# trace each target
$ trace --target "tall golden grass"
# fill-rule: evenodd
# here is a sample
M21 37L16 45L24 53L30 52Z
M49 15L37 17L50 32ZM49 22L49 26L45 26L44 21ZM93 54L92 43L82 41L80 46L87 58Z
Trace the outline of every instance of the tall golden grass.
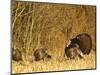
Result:
M96 39L95 34L96 36L96 7L94 6L80 5L76 5L58 4L42 3L30 2L26 2L12 1L12 42L12 47L21 51L22 51L23 55L23 59L22 64L20 64L17 62L12 62L13 73L38 72L50 71L67 70L84 69L88 69L95 68L95 55ZM85 56L85 59L77 60L79 59L71 60L64 60L63 58L65 45L69 39L71 39L72 38L81 33L87 33L91 36L93 44L92 47L92 51L90 55L89 56ZM32 64L32 62L28 62L32 60L32 54L36 48L46 47L47 48L48 48L49 53L52 57L52 59L47 61L42 61L36 62L34 60ZM23 64L25 65L22 65Z

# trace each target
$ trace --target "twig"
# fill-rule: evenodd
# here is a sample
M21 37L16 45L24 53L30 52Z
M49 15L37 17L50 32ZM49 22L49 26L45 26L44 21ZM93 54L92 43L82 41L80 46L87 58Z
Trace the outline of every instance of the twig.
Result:
M25 9L24 7L21 12L17 15L17 13L19 9L16 10L15 17L14 21L12 25L12 30L13 30L15 23L17 19L22 13Z

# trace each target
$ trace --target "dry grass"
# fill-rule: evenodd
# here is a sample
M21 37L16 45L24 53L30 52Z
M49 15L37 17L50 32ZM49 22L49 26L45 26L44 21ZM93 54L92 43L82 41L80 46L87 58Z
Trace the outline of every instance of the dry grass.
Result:
M33 72L53 71L63 70L67 70L84 69L88 69L95 68L95 58L96 36L95 38L96 30L96 8L95 6L69 5L58 4L40 3L24 2L20 2L13 0L12 5L12 47L21 51L22 51L23 59L24 61L19 64L19 62L14 62L13 60L12 67L12 73ZM85 56L85 59L80 59L82 60L77 59L73 60L67 60L63 59L64 50L65 46L65 42L66 44L68 40L81 33L87 33L91 36L92 40L92 50L93 50L89 56ZM32 60L32 56L31 56L35 49L40 48L40 47L44 47L48 48L49 52L49 53L52 57L52 59L47 61L41 61L37 62L33 61L33 63L29 62Z
M70 70L74 70L89 69L95 69L96 65L94 64L96 64L95 57L95 53L93 52L91 52L90 55L84 57L84 59L79 59L69 60L65 60L63 57L63 59L61 58L57 59L53 59L46 61L41 61L35 62L35 60L32 64L32 62L28 62L28 61L21 62L21 64L17 63L18 62L14 62L13 61L12 66L13 71L11 72L16 73L22 73L37 72L41 72L56 71Z

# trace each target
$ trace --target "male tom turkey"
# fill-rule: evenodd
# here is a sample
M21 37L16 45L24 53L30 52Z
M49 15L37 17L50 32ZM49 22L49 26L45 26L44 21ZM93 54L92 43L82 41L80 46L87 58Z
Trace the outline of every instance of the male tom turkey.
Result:
M45 48L38 48L40 49L36 49L34 53L34 56L36 61L43 60L45 59L43 58L51 58L51 56L47 53L47 49Z
M79 47L83 54L89 54L91 50L92 46L92 40L90 35L86 33L82 33L84 34L80 34L78 35L74 38L69 41L71 41L69 45L73 43L75 43L79 45Z

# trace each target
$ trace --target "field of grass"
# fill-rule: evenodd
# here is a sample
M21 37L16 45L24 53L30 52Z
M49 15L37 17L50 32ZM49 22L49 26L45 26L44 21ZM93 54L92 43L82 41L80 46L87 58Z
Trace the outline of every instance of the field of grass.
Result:
M22 51L23 61L19 62L12 61L12 72L15 73L37 72L54 71L68 70L87 69L95 69L96 65L95 57L97 56L95 55L96 47L96 8L95 6L77 5L59 4L42 3L28 2L21 2L13 0L12 5L12 44L12 48ZM65 46L69 39L73 38L80 33L87 33L91 36L92 40L92 50L90 54L84 56L84 59L65 60L64 56L63 58L64 52L64 50ZM48 53L53 57L49 60L41 61L35 62L37 61L32 61L32 55L35 50L42 47L44 47L48 49Z
M64 58L59 57L59 59L55 58L50 60L44 61L40 60L42 61L36 61L38 62L35 61L31 62L27 61L19 62L14 62L13 60L12 67L12 73L24 73L37 72L41 72L56 71L62 71L67 70L65 71L70 70L75 70L90 69L95 69L96 68L95 53L93 52L91 52L90 55L85 56L84 59L77 59L79 58L76 59L68 60Z

